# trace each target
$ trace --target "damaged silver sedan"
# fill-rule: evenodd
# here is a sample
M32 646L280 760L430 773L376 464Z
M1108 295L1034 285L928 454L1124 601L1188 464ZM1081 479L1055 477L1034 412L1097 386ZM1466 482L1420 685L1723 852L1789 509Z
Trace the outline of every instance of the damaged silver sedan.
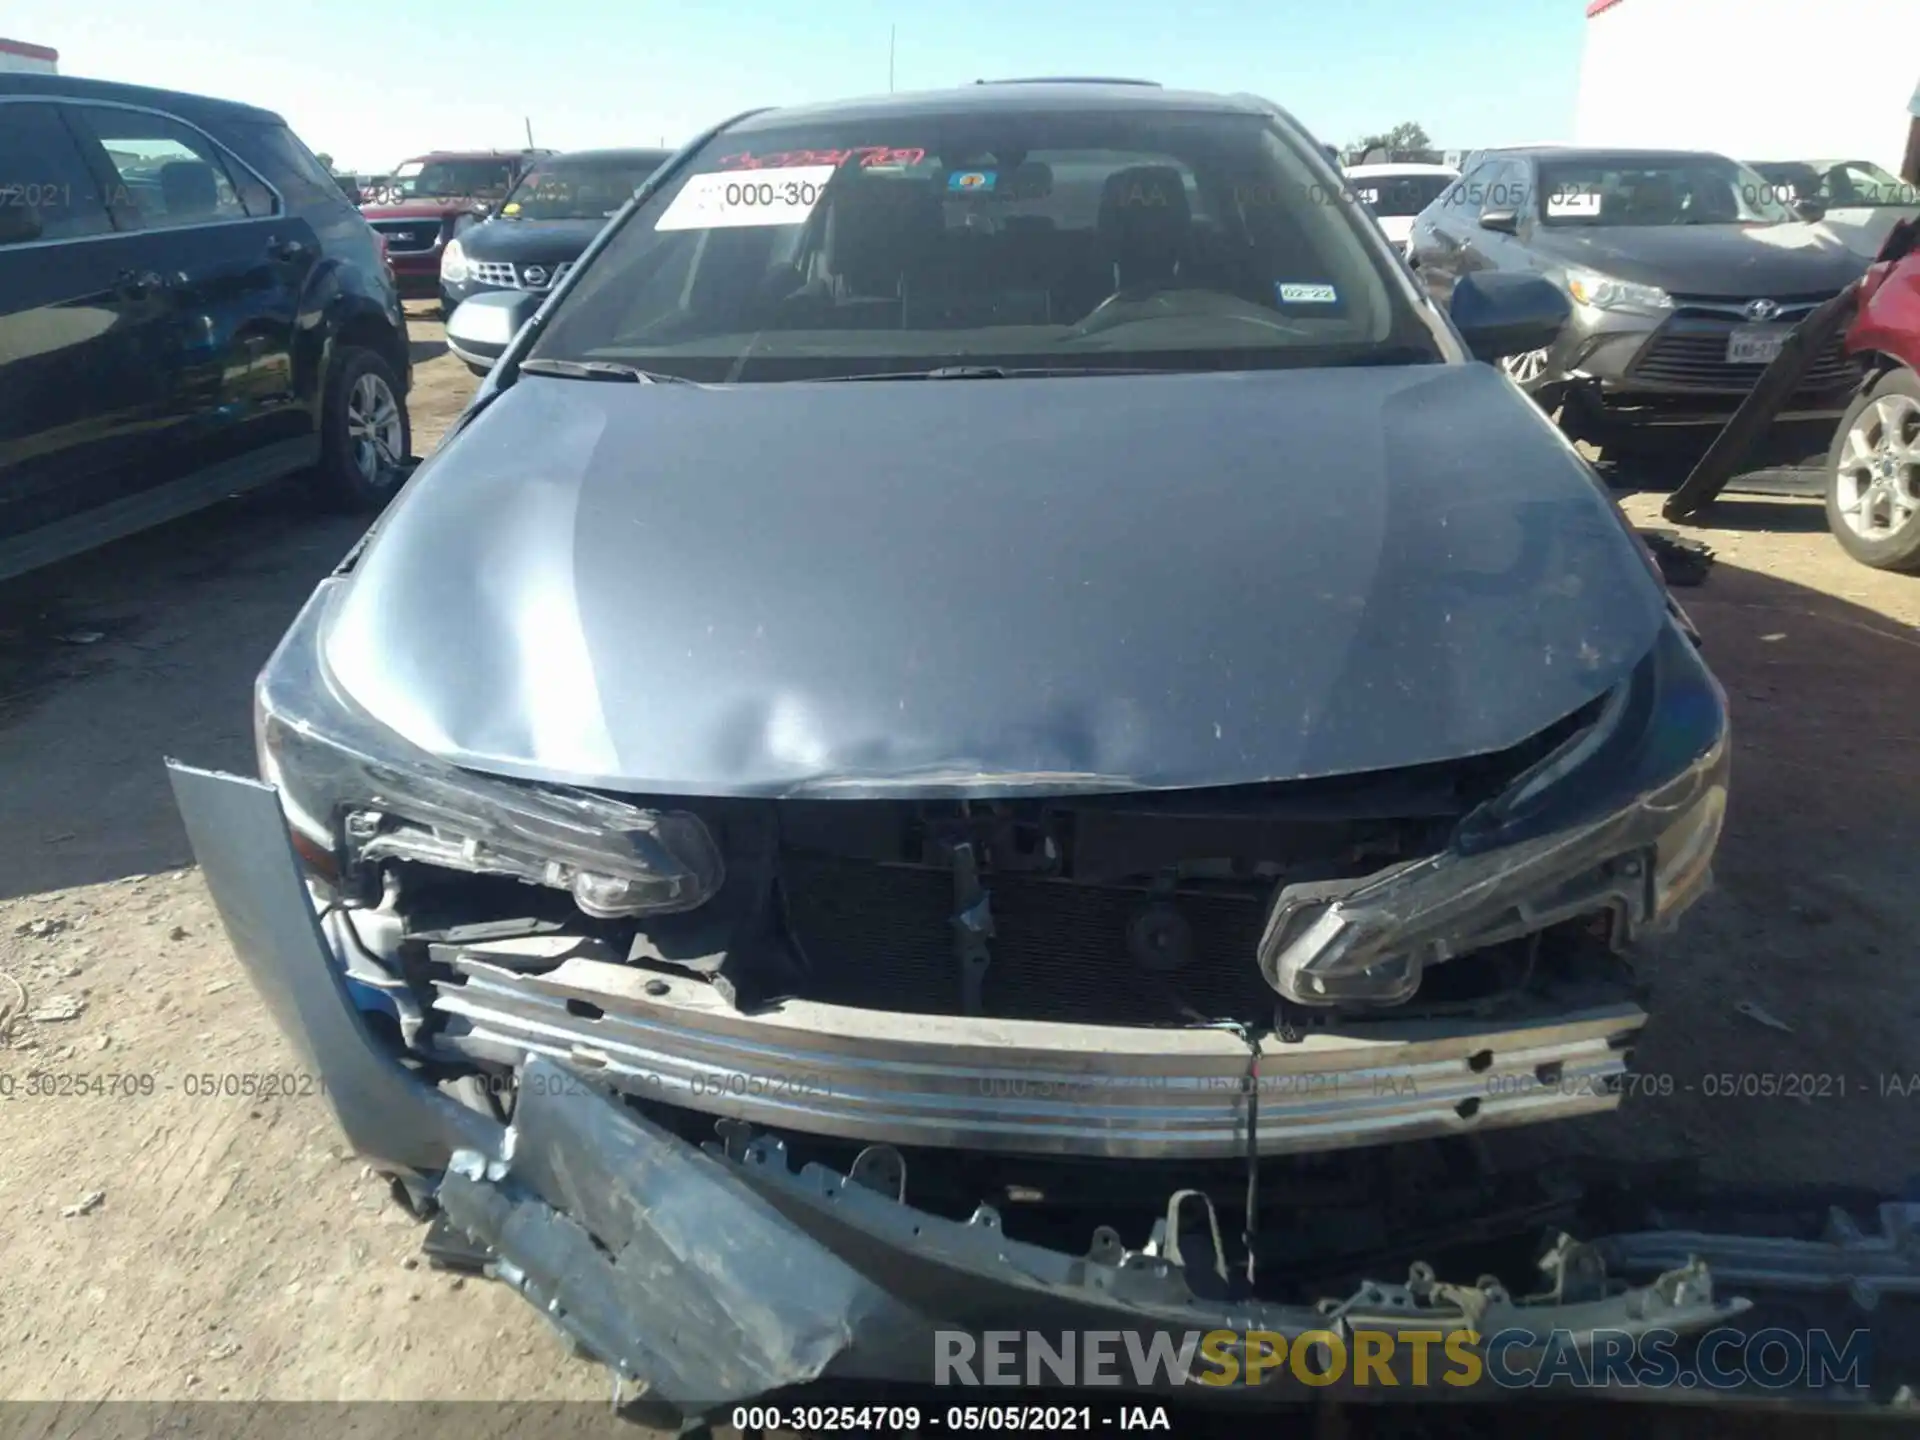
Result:
M1260 1180L1289 1158L1468 1134L1612 1109L1645 1008L1625 954L1704 890L1727 799L1725 701L1652 565L1581 458L1484 357L1540 346L1561 313L1526 282L1463 286L1450 321L1422 296L1303 131L1270 105L1131 85L998 86L742 117L693 144L649 183L520 332L461 423L286 635L256 689L260 782L175 767L175 788L208 883L257 986L324 1076L347 1133L600 1358L686 1412L827 1374L924 1377L935 1331L1051 1302L1066 1321L1186 1328L1198 1314L1293 1335L1329 1322L1281 1273ZM1348 1320L1377 1309L1565 1327L1606 1314L1685 1328L1728 1313L1686 1267L1628 1295L1556 1282L1541 1303L1425 1280L1322 1298Z

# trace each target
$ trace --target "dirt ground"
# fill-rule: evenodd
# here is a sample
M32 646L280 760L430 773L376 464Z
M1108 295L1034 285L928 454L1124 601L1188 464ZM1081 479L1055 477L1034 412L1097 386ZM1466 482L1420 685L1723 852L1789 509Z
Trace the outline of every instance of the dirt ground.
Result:
M415 1266L420 1227L400 1217L380 1181L348 1153L318 1097L226 1095L232 1078L296 1070L295 1059L244 982L195 870L163 776L161 757L250 770L249 684L302 598L356 538L355 522L315 517L293 492L259 494L0 588L0 1217L0 1399L604 1399L606 1385L506 1289ZM1691 1149L1727 1178L1901 1186L1914 1162L1920 1008L1911 973L1920 926L1920 835L1920 581L1867 571L1841 554L1812 503L1728 500L1702 535L1720 554L1707 586L1680 593L1732 698L1737 736L1735 796L1715 893L1646 960L1657 994L1639 1070L1673 1077L1671 1095L1637 1094L1621 1112L1527 1139L1544 1147L1631 1154ZM427 453L473 386L429 319L416 315L415 450ZM1814 1098L1726 1095L1780 1076L1829 1077L1764 1087L1812 1092ZM1624 503L1636 519L1652 520L1660 497L1634 494ZM43 1073L72 1093L36 1094Z

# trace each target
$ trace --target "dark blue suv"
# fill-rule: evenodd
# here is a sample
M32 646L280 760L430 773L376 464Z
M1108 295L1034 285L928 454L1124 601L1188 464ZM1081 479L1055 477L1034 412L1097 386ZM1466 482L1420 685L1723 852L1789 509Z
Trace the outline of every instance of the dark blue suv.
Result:
M322 499L344 507L377 508L396 485L411 447L405 400L411 372L404 317L376 236L322 166L278 115L234 102L52 75L0 74L0 577L17 574L295 472L307 472Z

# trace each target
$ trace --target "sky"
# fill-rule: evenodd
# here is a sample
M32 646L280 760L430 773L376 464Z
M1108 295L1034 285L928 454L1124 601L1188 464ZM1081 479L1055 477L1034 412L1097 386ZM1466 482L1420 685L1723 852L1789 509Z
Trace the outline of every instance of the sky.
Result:
M1029 75L1111 75L1155 80L1172 87L1255 92L1287 108L1322 140L1343 145L1403 121L1419 121L1442 149L1571 138L1585 11L1584 0L1157 0L974 0L935 7L870 0L707 0L701 4L646 0L296 0L237 5L228 0L8 0L0 9L0 35L57 48L62 72L245 100L281 113L314 151L330 154L339 168L375 172L425 150L522 146L530 119L535 144L556 149L677 144L743 109L886 92L890 26L895 30L893 87L905 91Z

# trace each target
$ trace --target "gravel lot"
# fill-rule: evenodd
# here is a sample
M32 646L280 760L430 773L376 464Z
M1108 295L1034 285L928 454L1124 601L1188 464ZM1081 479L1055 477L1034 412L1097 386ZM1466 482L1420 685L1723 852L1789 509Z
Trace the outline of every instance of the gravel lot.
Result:
M199 1095L199 1076L295 1071L297 1064L245 984L195 870L164 779L161 757L249 770L249 684L302 598L356 538L355 522L315 517L292 492L265 492L0 588L0 1076L14 1079L0 1118L0 1399L605 1399L600 1371L571 1357L530 1310L502 1288L413 1267L420 1230L389 1205L384 1185L347 1153L317 1095ZM1813 503L1732 500L1704 535L1721 558L1706 588L1681 594L1732 697L1737 729L1736 796L1715 894L1648 961L1657 1000L1639 1068L1676 1079L1671 1098L1640 1094L1621 1113L1529 1138L1543 1146L1640 1154L1691 1148L1726 1178L1898 1185L1906 1179L1919 1099L1887 1093L1884 1078L1920 1072L1920 1009L1910 973L1920 921L1911 857L1920 852L1920 582L1860 568L1837 549ZM437 323L415 315L415 449L426 454L465 401L473 380L444 350ZM1824 1075L1822 1099L1707 1097L1703 1076ZM136 1093L27 1095L33 1071L118 1077ZM1635 519L1652 520L1658 496L1628 498ZM1772 1029L1736 1007L1745 1001L1790 1028Z

